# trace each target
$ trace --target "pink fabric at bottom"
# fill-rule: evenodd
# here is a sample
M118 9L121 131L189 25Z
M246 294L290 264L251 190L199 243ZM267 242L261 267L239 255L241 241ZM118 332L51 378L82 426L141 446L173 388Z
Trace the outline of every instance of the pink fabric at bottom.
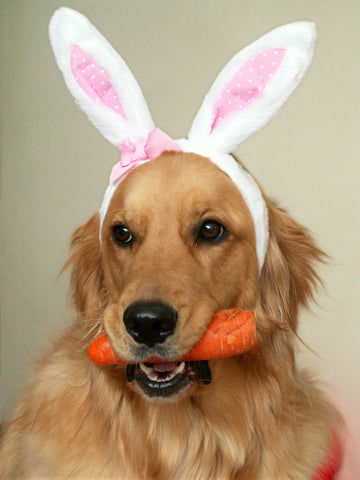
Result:
M335 475L338 471L340 467L342 459L342 451L339 440L337 436L334 431L332 431L333 437L331 448L325 460L322 464L316 471L311 479L312 480L331 480L335 478Z

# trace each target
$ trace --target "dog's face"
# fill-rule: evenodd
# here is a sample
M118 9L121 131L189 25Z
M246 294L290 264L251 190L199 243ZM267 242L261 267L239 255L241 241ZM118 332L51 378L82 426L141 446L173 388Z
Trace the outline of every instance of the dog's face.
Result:
M128 379L134 381L148 397L174 397L199 381L209 382L212 374L206 362L179 363L175 362L152 365L141 363L152 354L168 359L177 359L187 352L201 337L215 312L222 309L236 307L252 309L254 305L258 272L253 221L243 198L233 182L207 159L193 154L165 153L157 160L144 165L130 173L119 186L112 199L102 229L102 250L105 282L108 290L108 305L104 313L104 326L113 347L119 356L130 362L137 362L133 367L128 366Z
M307 300L317 279L313 264L322 255L305 229L267 199L270 233L265 262L259 277L253 220L241 194L231 179L208 159L193 153L163 153L159 158L136 168L121 182L113 196L103 224L100 245L98 213L74 233L72 240L73 251L68 263L72 265L72 285L74 302L81 315L87 338L91 341L95 332L105 332L117 354L128 362L127 376L123 367L119 367L125 386L146 398L173 400L205 391L213 376L211 388L221 390L220 381L226 377L228 387L244 371L247 379L255 377L263 383L268 371L283 376L284 369L291 370L293 333L297 326L297 309ZM147 364L143 362L152 354L170 360L181 358L202 336L215 312L233 307L254 310L257 325L258 345L255 350L237 359L206 362Z

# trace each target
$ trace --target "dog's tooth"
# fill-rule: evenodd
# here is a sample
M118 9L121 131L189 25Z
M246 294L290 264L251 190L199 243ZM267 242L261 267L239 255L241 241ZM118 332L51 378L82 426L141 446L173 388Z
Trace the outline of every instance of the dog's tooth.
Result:
M153 368L149 367L144 363L140 363L139 366L140 368L150 380L152 380L158 382L158 375L154 370Z
M152 368L150 368L146 365L144 363L140 363L139 366L142 371L148 376L152 373Z
M185 369L185 362L181 362L176 368L174 371L175 376L176 375L183 372Z

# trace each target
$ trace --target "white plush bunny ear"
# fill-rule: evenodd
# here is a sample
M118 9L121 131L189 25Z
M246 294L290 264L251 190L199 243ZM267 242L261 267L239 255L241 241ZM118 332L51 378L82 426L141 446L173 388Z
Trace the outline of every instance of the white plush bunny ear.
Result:
M154 127L153 122L143 95L139 86L126 64L113 48L94 26L82 14L67 8L61 8L54 13L49 28L50 39L58 65L64 76L67 86L79 105L86 113L91 121L109 141L119 148L127 138L135 142L138 138L145 137Z
M212 86L201 107L192 125L188 138L192 144L205 147L209 150L225 153L231 152L247 137L258 130L274 116L301 80L311 62L316 35L314 24L307 22L298 22L280 27L265 35L235 55L220 73Z

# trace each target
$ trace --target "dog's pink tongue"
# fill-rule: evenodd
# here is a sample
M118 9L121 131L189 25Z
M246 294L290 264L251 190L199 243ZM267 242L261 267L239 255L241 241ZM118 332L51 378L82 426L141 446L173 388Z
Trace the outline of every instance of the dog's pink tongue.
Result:
M174 370L179 364L178 362L170 362L166 363L154 363L152 366L153 370L154 370L157 372L170 372Z

